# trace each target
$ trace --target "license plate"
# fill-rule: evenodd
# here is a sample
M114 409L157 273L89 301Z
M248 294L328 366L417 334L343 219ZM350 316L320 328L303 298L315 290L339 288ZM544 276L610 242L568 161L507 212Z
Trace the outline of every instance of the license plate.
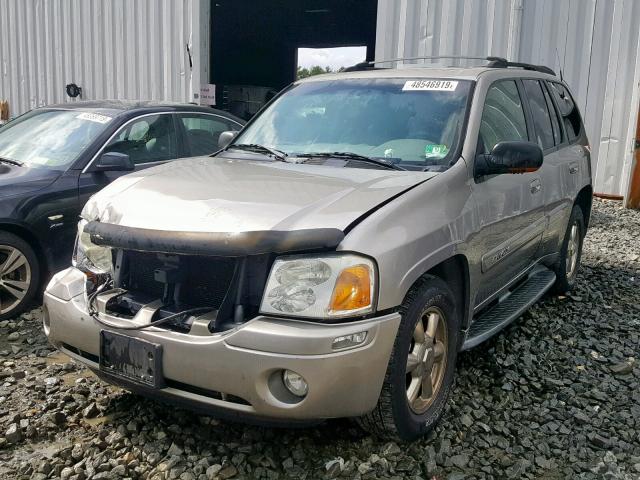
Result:
M156 388L160 388L163 382L163 378L161 369L162 351L161 345L124 335L102 330L100 334L100 370L111 375L137 383Z

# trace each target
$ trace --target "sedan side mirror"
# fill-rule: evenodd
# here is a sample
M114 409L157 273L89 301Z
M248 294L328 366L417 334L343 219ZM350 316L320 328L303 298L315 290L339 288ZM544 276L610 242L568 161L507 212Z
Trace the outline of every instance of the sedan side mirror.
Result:
M538 144L532 142L522 141L505 141L496 144L490 154L483 154L477 155L475 165L475 177L481 176L499 174L519 174L537 171L542 166L543 160L543 153Z
M134 164L130 159L129 155L117 152L109 152L102 154L91 170L95 172L104 172L127 171L132 171L136 168Z
M228 146L238 133L237 131L224 131L219 135L218 142L218 146L221 150L222 149Z

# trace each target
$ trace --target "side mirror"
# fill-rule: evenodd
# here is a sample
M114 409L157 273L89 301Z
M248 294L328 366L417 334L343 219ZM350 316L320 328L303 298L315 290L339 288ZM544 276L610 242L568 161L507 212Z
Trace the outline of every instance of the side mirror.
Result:
M218 142L218 146L221 150L222 149L228 146L238 133L237 131L224 131L219 135Z
M475 169L475 176L481 176L499 174L520 174L537 171L542 165L543 161L543 153L538 144L532 142L522 141L507 141L497 143L490 154L481 154L476 156Z
M129 155L116 152L108 152L101 155L91 170L95 172L104 172L127 171L132 171L136 168L134 164L130 159Z

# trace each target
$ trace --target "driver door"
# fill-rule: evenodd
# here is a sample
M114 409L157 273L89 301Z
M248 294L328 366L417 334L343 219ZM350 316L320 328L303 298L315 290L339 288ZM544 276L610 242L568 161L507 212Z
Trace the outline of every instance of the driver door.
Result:
M534 261L545 229L545 213L541 180L538 172L520 174L505 174L476 177L473 186L474 208L480 228L475 244L480 268L480 286L475 297L477 307L489 299L512 281ZM490 86L485 99L476 154L489 153L497 143L504 141L529 141L532 129L527 120L523 91L518 80L500 80Z

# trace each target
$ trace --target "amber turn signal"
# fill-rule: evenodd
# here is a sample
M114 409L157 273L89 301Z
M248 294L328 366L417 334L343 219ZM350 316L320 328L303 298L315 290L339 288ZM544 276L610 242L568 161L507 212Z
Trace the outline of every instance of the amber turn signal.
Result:
M339 275L336 280L329 307L330 312L334 313L338 312L360 310L371 306L372 298L372 278L370 268L366 265L359 264L345 268Z

